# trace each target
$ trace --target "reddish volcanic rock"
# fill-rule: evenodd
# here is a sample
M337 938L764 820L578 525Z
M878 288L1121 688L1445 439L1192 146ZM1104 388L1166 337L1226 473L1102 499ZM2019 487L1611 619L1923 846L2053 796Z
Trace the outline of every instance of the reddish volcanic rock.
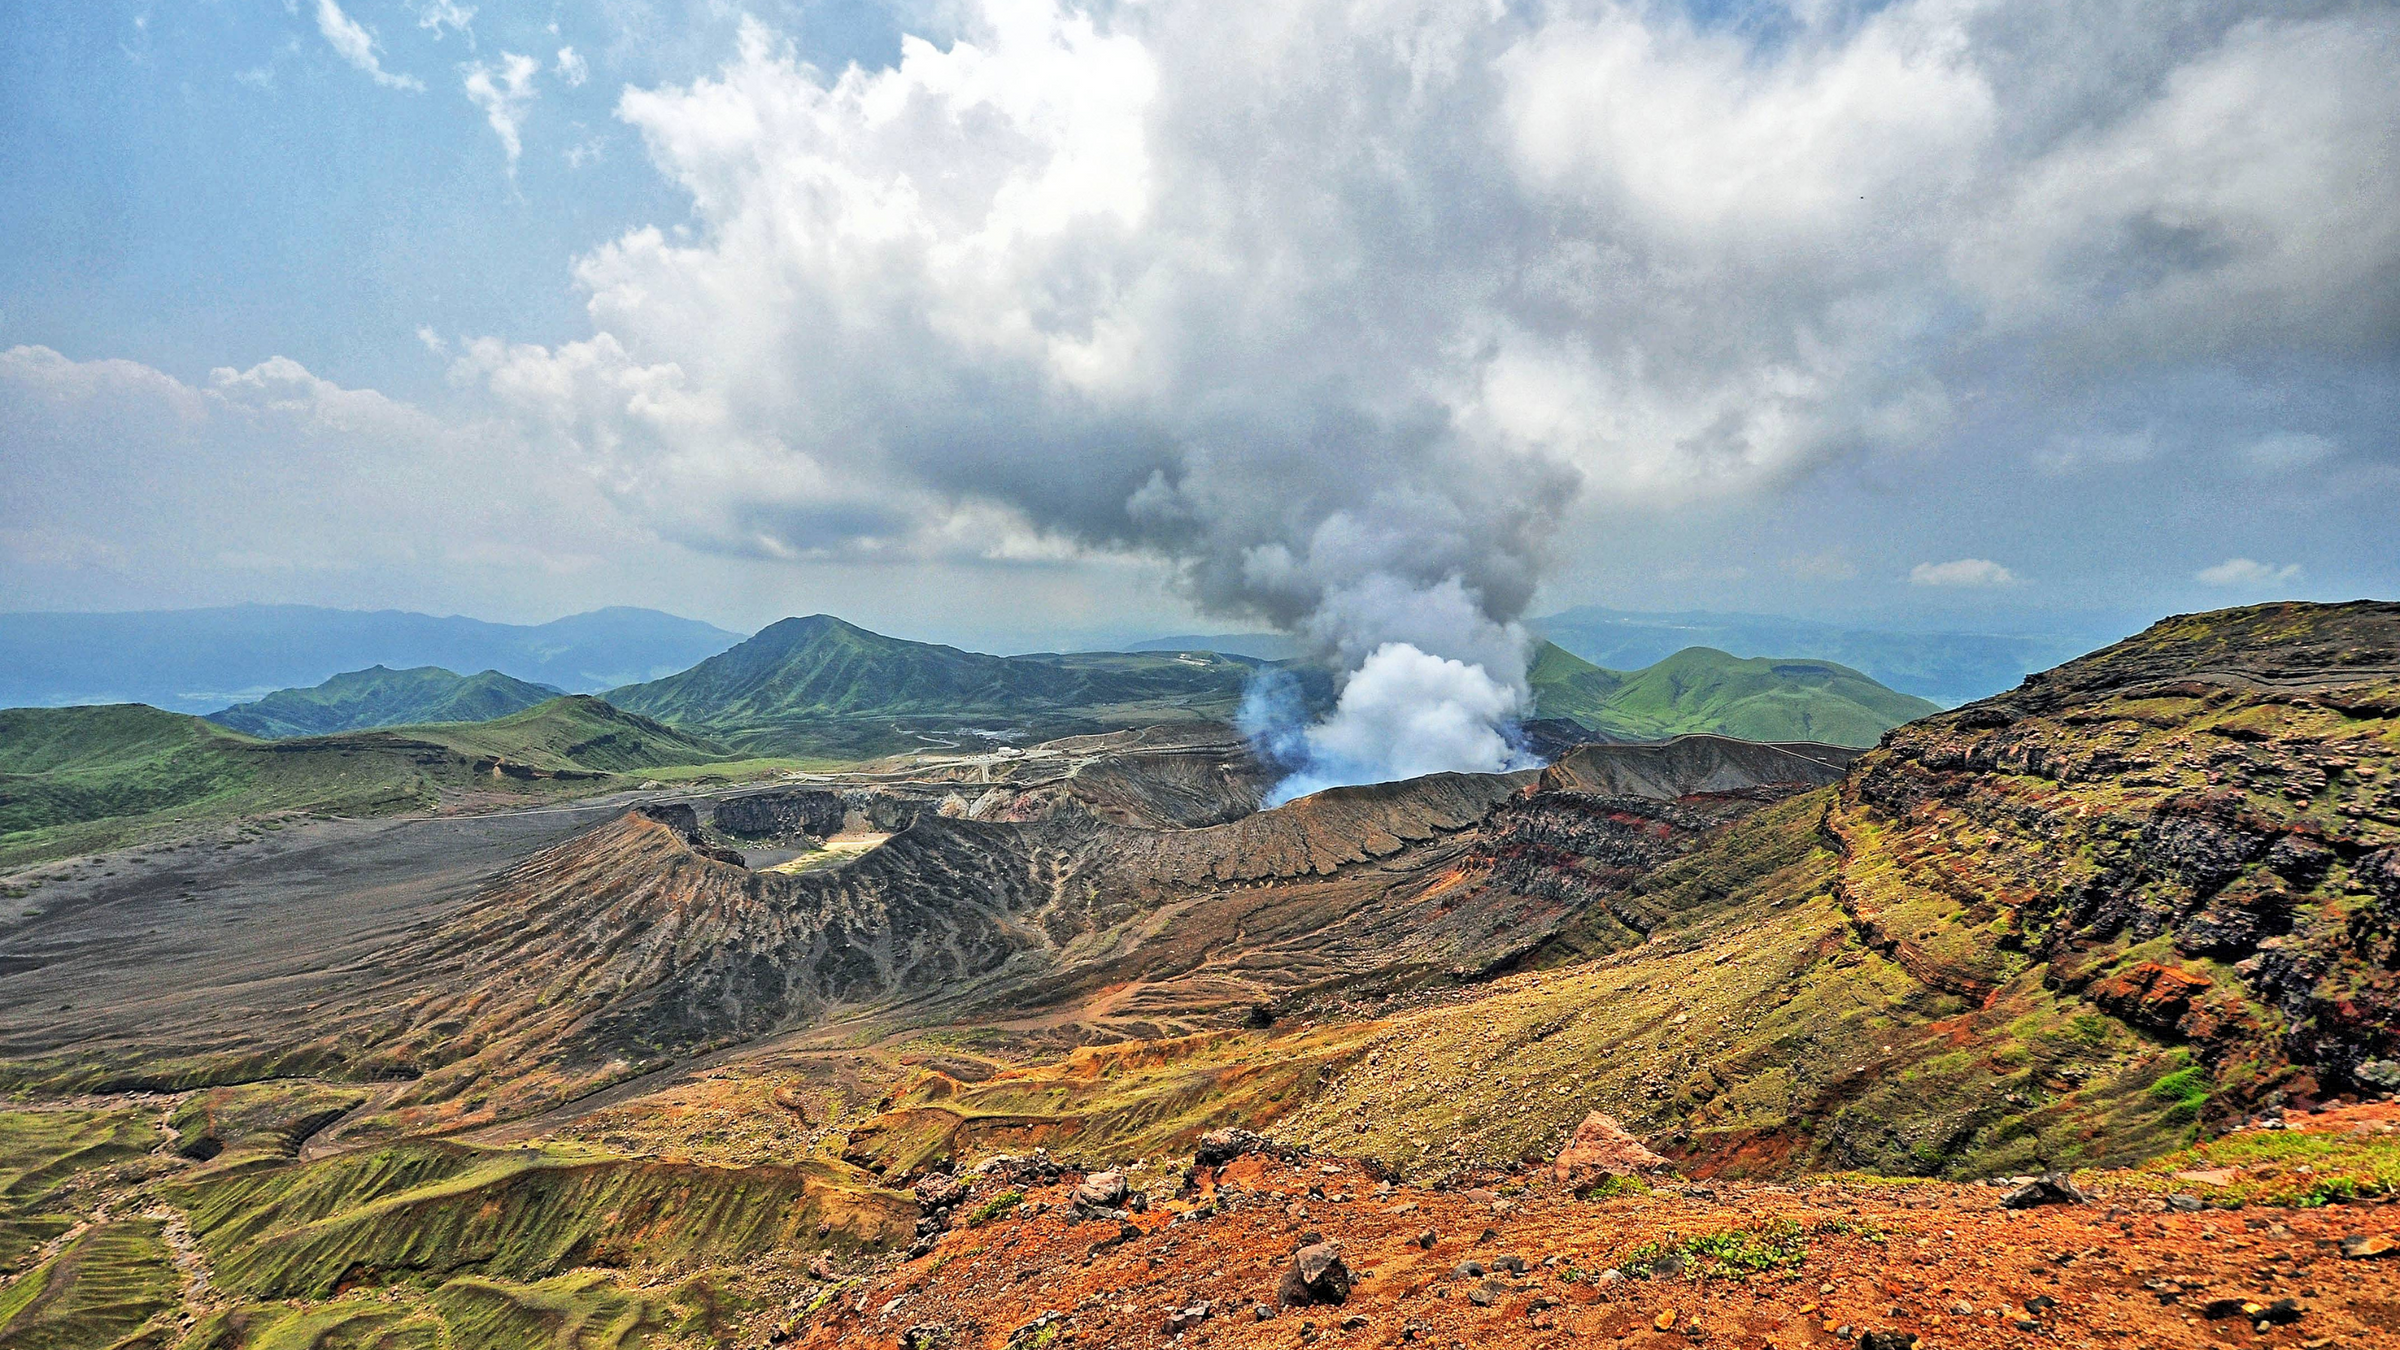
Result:
M2161 1030L2173 1030L2212 983L2206 978L2183 969L2147 960L2089 986L2087 996L2104 1009L2127 1021Z
M1668 1161L1648 1148L1605 1113L1594 1111L1587 1115L1554 1160L1554 1176L1563 1183L1577 1187L1594 1183L1605 1176L1624 1176L1669 1169Z

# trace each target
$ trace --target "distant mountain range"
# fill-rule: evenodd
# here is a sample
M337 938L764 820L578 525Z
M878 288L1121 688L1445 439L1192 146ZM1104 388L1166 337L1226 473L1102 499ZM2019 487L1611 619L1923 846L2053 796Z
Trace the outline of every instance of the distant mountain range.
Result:
M666 722L695 729L754 753L853 756L956 743L959 735L985 731L1019 742L1152 722L1231 716L1258 661L1208 652L1092 653L998 657L878 635L830 615L781 620L740 644L674 676L607 691L610 703Z
M469 791L524 791L746 757L851 761L913 750L1028 743L1128 727L1233 716L1262 659L1198 650L993 656L880 635L828 615L786 619L666 677L617 686L601 697L570 695L490 668L468 677L431 665L396 670L379 664L218 710L205 719L138 705L23 708L0 714L0 861L91 850L149 829L291 810L353 814L414 809ZM1833 661L1746 659L1695 647L1635 671L1611 671L1544 642L1530 671L1544 743L1571 744L1580 725L1596 739L1651 740L1707 731L1754 740L1870 745L1888 728L1938 710ZM656 635L668 616L625 611L586 617L583 630ZM1320 714L1335 698L1332 676L1312 667L1293 667L1309 710Z
M515 680L570 692L596 692L661 681L743 642L742 634L654 610L612 607L537 625L515 625L397 611L353 611L310 606L247 605L207 609L92 614L39 612L0 614L0 707L134 702L202 714L376 666L495 672ZM1687 648L1706 647L1744 658L1814 659L1842 664L1890 688L1950 705L2012 687L2026 674L2103 643L2107 634L2074 632L2010 635L1887 631L1771 616L1710 612L1636 613L1585 606L1529 620L1529 629L1605 670L1639 670ZM1290 660L1298 651L1290 639L1273 633L1180 634L1133 643L1129 653L1211 652L1258 661Z
M2014 687L2024 676L2112 641L2118 631L2049 633L2019 636L1959 633L1923 633L1853 628L1785 617L1713 612L1639 613L1584 606L1529 620L1527 627L1571 653L1602 667L1621 670L1647 667L1688 648L1707 647L1742 657L1806 658L1839 663L1894 689L1952 706Z
M274 739L422 723L483 722L519 712L560 696L564 691L551 686L528 683L489 669L467 677L431 665L396 671L380 665L340 674L312 688L281 690L262 699L209 714L207 720L253 736Z
M1136 652L1165 651L1210 651L1271 662L1288 660L1300 655L1300 645L1288 636L1270 633L1237 633L1205 635L1181 635L1152 639L1132 644L1125 650Z
M1264 658L1196 647L1225 638L1160 639L1149 652L995 656L879 635L830 615L786 619L676 674L607 690L609 703L755 755L857 758L916 748L956 746L965 737L1020 743L1149 722L1230 717ZM1708 648L1685 649L1635 671L1609 670L1545 641L1529 671L1540 717L1571 722L1610 740L1645 740L1710 731L1763 741L1812 740L1864 747L1892 726L1937 710L1932 702L1895 691L1848 667L1824 660L1740 658ZM398 670L376 666L211 713L209 721L261 738L319 736L392 726L488 720L542 704L560 691L492 670L465 677L435 666ZM1317 713L1331 705L1335 687L1326 672L1300 668L1305 699Z
M1905 631L1850 627L1788 617L1721 612L1642 613L1584 606L1525 620L1528 630L1592 664L1619 671L1643 669L1690 648L1709 648L1740 658L1810 659L1837 663L1892 689L1951 706L2013 687L2026 675L2112 641L2125 625L2101 621L2063 631L2018 635ZM1269 661L1290 659L1300 650L1291 639L1274 633L1182 634L1147 640L1127 648L1136 651L1201 650L1248 656Z
M1889 728L1941 710L1935 703L1891 689L1850 668L1824 660L1741 659L1709 648L1688 648L1636 671L1602 669L1550 642L1542 643L1529 674L1540 716L1570 720L1613 739L1647 741L1702 731L1762 742L1813 741L1852 747L1871 746Z
M379 665L501 672L514 679L572 692L591 692L678 672L741 641L742 636L699 621L641 608L607 608L538 625L514 625L396 611L355 611L308 606L247 605L221 608L113 613L0 613L0 707L140 702L175 711L208 713L282 689L313 686L335 675Z

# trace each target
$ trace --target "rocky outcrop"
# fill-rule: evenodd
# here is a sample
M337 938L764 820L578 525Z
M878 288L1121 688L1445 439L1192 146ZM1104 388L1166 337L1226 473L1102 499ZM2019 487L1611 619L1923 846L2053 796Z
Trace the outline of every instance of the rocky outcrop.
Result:
M2289 1089L2301 1095L2374 1088L2356 1069L2400 1051L2400 948L2390 916L2400 912L2400 767L2390 735L2400 716L2400 604L2266 606L2169 620L2132 639L2028 680L2018 690L1895 730L1850 773L1827 831L1855 856L1840 884L1845 906L1892 951L1949 933L1949 961L1973 977L1976 997L2000 986L2027 960L2048 965L2047 981L2150 1033L2196 1045L2209 1065L2244 1066L2224 1090L2230 1108ZM2135 946L2164 938L2180 959L2231 964L2242 982L2232 986ZM1936 915L2004 925L1998 941L1976 947Z
M1767 787L1801 790L1835 783L1862 751L1812 743L1768 744L1706 734L1681 736L1658 744L1585 744L1568 751L1543 771L1540 782L1543 790L1673 800L1700 794L1736 793Z
M2089 1204L2091 1197L2075 1185L2071 1177L2063 1172L2051 1172L2043 1175L2011 1191L2001 1199L2001 1207L2009 1209L2025 1209L2051 1205Z
M1646 932L1658 918L1630 894L1641 878L1692 850L1715 829L1799 788L1760 786L1733 792L1671 800L1548 789L1530 791L1503 802L1484 820L1471 853L1472 865L1487 869L1492 887L1553 902L1571 910L1602 908L1635 932Z
M835 792L819 789L791 789L737 796L718 802L711 811L712 824L726 833L751 838L778 837L808 837L821 839L841 832L849 812L848 804Z

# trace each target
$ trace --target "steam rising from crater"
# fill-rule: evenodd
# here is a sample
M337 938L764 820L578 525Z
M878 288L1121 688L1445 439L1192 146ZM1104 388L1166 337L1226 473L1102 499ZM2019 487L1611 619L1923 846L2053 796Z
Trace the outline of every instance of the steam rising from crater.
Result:
M1264 671L1245 699L1237 724L1263 752L1290 771L1262 803L1269 808L1328 787L1409 778L1442 771L1495 772L1538 764L1513 734L1515 721L1529 705L1523 686L1502 683L1481 666L1430 654L1407 642L1379 646L1346 681L1332 715L1313 725L1306 724L1289 674Z

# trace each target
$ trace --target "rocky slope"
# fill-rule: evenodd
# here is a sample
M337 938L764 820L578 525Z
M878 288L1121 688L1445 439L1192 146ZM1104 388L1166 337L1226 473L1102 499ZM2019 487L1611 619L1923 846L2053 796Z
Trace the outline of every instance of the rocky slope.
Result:
M1335 1019L1299 1041L1264 1032L1250 1051L1211 1047L1212 1064L1257 1056L1311 1065L1304 1089L1262 1110L1285 1138L1369 1154L1404 1172L1437 1174L1549 1153L1591 1107L1614 1113L1690 1169L1733 1174L1832 1168L1951 1174L2137 1159L2186 1143L2197 1129L2284 1104L2388 1091L2393 1043L2390 861L2400 830L2390 786L2400 769L2400 722L2391 672L2400 644L2400 607L2275 607L2175 620L2000 697L1897 730L1829 788L1763 805L1732 792L1618 801L1563 785L1630 786L1635 763L1671 757L1653 747L1579 752L1488 814L1440 866L1408 931L1437 932L1449 912L1502 912L1527 945L1484 952L1462 975L1541 971L1447 991L1337 982L1284 1001ZM1024 1067L1009 1073L1052 1082L1052 1115L1077 1115L1074 1075ZM1133 1112L1121 1089L1086 1094L1111 1119ZM1016 1096L973 1087L947 1110Z
M1710 740L1574 750L1547 770L1346 789L1243 815L1252 770L1205 732L984 755L622 814L523 861L461 904L314 977L279 976L280 1016L190 1043L112 1044L117 1060L15 1075L27 1098L0 1115L0 1333L97 1346L720 1344L1518 1344L1992 1346L2025 1342L2370 1346L2400 1330L2389 1197L2400 1190L2400 1108L2389 1102L2400 815L2400 605L2273 606L2177 619L1995 698L1899 728L1866 754ZM844 863L795 874L756 871L726 856L731 827L816 836L839 809L845 827L881 812L892 837ZM2056 1170L2097 1200L2018 1212L1972 1178ZM1559 1178L1551 1164L1574 1138L1616 1139L1626 1164ZM145 1096L57 1097L66 1082L170 1089ZM477 1126L449 1143L393 1136Z
M2400 1332L2400 1261L2345 1254L2391 1249L2389 1210L2184 1211L2123 1173L2083 1177L2097 1200L2025 1211L2002 1208L1998 1188L1840 1178L1784 1187L1642 1182L1586 1199L1531 1177L1440 1190L1385 1183L1354 1159L1251 1154L1155 1182L1143 1212L1119 1215L1077 1201L1086 1177L1049 1178L1010 1168L937 1180L945 1200L916 1259L878 1266L764 1333L813 1347L1205 1344L1227 1346L1341 1345L1730 1347L1859 1346L1866 1350L2114 1343L2193 1350L2226 1344L2370 1347ZM1330 1259L1342 1278L1296 1279ZM2326 1130L2386 1127L2336 1116Z
M387 1079L356 1136L511 1119L731 1046L866 1017L878 1024L997 1020L1023 1029L1028 1045L1190 1035L1359 983L1450 985L1517 962L1604 894L1691 848L1720 825L1835 772L1808 754L1722 742L1590 749L1550 774L1454 775L1336 790L1213 825L1158 824L1227 814L1266 780L1236 741L1188 730L1125 736L954 765L930 779L846 782L733 796L706 809L647 807L510 868L450 918L402 936L288 1019L184 1042L162 1027L155 1044L68 1051L53 1073L78 1081L202 1081L269 1070ZM852 861L791 874L744 867L745 836L816 836L862 822L897 831ZM1620 788L1604 797L1569 784Z
M2193 1050L2219 1083L2218 1112L2266 1099L2400 1086L2400 744L2400 605L2283 606L2178 619L2028 682L2017 691L1902 729L1849 780L1827 827L1847 857L1840 897L1862 933L1928 983L1974 998L2027 978L2080 995L2117 1018Z

